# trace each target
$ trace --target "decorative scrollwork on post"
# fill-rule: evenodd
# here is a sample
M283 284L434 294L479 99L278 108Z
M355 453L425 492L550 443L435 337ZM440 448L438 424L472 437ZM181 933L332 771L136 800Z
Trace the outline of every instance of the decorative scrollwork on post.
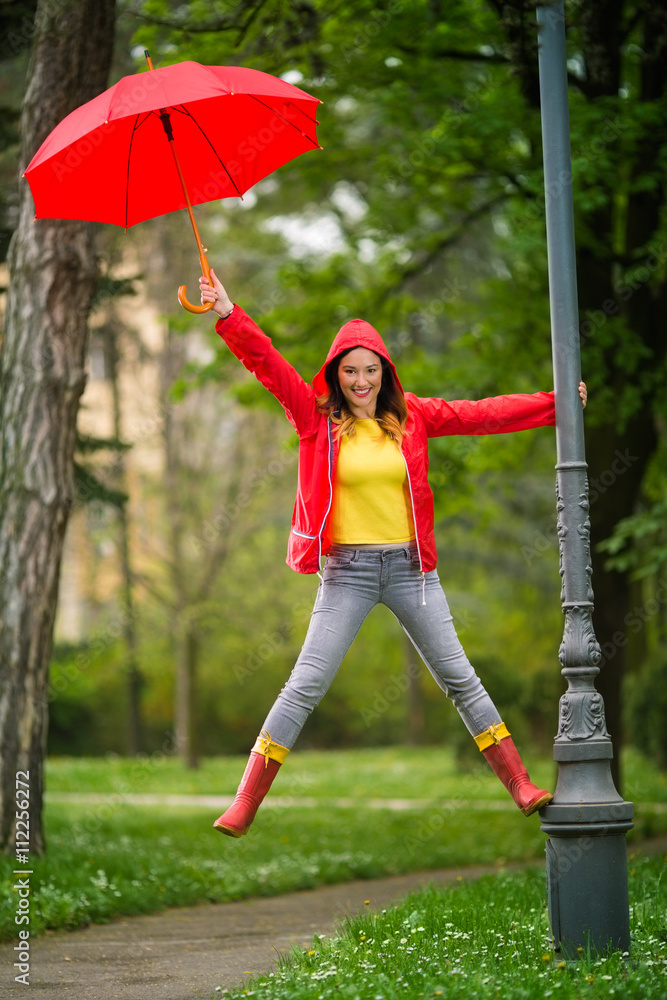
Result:
M601 650L595 634L592 619L592 608L585 606L575 606L566 609L563 639L559 651L559 659L562 667L581 667L586 666L597 667L601 660Z
M580 500L578 505L584 512L585 516L585 520L577 525L577 531L584 544L584 553L586 561L585 570L587 585L587 600L592 603L594 599L592 584L592 565L590 549L590 533L591 525L589 517L590 504L589 499L589 490L588 481L586 477L584 485L584 491L580 495Z
M606 727L603 698L595 689L594 682L602 657L592 622L593 603L592 572L590 548L590 505L585 463L560 464L556 487L560 560L560 572L563 582L562 597L563 611L565 616L563 637L558 656L569 686L560 702L557 744L569 744L574 741L598 742L609 739Z
M577 693L569 692L562 696L560 704L559 726L557 738L566 738L570 740L585 740L594 737L605 739L609 737L606 725L604 707L602 696L596 691Z

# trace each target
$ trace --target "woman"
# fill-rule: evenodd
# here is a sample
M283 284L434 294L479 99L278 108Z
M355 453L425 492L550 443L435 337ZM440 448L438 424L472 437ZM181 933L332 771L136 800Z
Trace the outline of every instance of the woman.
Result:
M394 613L443 691L450 697L479 748L522 812L528 816L551 800L552 794L532 784L506 727L461 647L436 570L433 497L428 482L428 437L455 434L506 433L555 423L553 393L503 396L477 401L448 401L405 394L380 334L365 321L356 319L343 325L312 385L307 384L240 307L233 304L213 271L200 281L202 303L212 302L219 319L215 327L232 351L283 406L300 439L298 485L286 561L296 572L320 574L321 557L327 556L306 638L294 669L268 715L253 748L233 804L213 825L222 833L236 837L246 834L262 801L308 717L328 689L346 653L371 608L382 602ZM583 382L578 388L584 405L587 391Z

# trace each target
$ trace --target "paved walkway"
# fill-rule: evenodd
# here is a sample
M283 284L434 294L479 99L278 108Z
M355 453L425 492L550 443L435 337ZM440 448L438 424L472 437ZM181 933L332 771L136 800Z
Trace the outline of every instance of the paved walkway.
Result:
M492 865L421 872L370 881L361 880L282 896L171 910L163 913L115 920L109 924L67 933L49 933L30 942L30 993L42 1000L196 1000L208 1000L275 966L276 958L293 946L308 947L315 934L331 935L341 917L371 908L382 908L424 885L448 885L460 879L472 879L500 870ZM26 995L24 986L13 981L13 944L0 945L0 999ZM650 853L667 852L667 837L630 848ZM521 870L526 865L507 865L503 871Z
M30 942L30 980L28 993L42 1000L203 1000L208 1000L275 966L278 955L296 947L309 947L315 934L331 935L339 918L365 910L387 906L412 890L430 884L442 885L499 871L491 865L422 872L371 881L362 880L274 897L172 910L162 913L115 920L108 925L92 926L79 931L51 933ZM23 985L14 983L12 945L0 945L0 999L27 995Z

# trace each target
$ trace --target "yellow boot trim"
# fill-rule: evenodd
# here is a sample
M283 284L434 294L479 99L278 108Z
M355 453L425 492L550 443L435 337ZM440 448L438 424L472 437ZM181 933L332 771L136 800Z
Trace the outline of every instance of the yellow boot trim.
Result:
M268 760L271 759L283 764L290 750L272 741L270 734L266 730L262 730L251 751L256 753L261 754L265 757L265 767L268 767Z
M499 723L491 725L484 731L474 738L479 750L483 751L489 747L500 742L503 739L511 735L503 721Z

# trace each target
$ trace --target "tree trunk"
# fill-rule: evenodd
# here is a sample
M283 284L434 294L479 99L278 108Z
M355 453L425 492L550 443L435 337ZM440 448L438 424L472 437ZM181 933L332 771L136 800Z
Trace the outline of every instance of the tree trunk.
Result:
M125 649L125 666L127 681L128 713L128 750L131 755L138 755L143 750L143 731L141 701L144 679L140 668L137 650L136 621L137 614L135 606L129 539L130 534L128 510L126 502L118 509L118 519L123 600L122 624ZM113 435L117 442L122 440L122 417L119 378L120 356L118 346L118 333L112 320L103 331L104 347L112 393L113 409ZM116 487L125 491L126 481L126 470L123 452L118 452L116 464Z
M176 689L177 693L175 714L176 726L176 741L177 751L188 768L195 769L199 766L199 760L195 726L196 712L197 669L199 646L196 624L188 623L177 637L177 678Z
M48 726L47 701L48 677L63 539L73 498L73 456L79 399L84 387L88 313L97 276L92 225L75 222L33 221L34 209L28 184L20 182L20 217L9 252L10 281L8 290L5 334L0 361L0 668L0 849L11 852L15 845L15 784L17 772L28 772L30 789L30 852L43 853L45 845L42 823L43 764ZM113 47L115 0L40 0L36 13L33 51L21 121L21 172L50 131L67 113L105 89Z
M165 452L166 509L169 527L169 562L174 594L171 625L175 656L175 688L174 723L176 752L188 766L192 766L192 741L194 696L190 643L193 626L189 619L188 573L184 551L185 515L180 491L184 479L180 456L183 444L178 435L178 429L168 393L183 364L183 340L176 337L169 325L161 360L161 397L163 408L163 433Z

